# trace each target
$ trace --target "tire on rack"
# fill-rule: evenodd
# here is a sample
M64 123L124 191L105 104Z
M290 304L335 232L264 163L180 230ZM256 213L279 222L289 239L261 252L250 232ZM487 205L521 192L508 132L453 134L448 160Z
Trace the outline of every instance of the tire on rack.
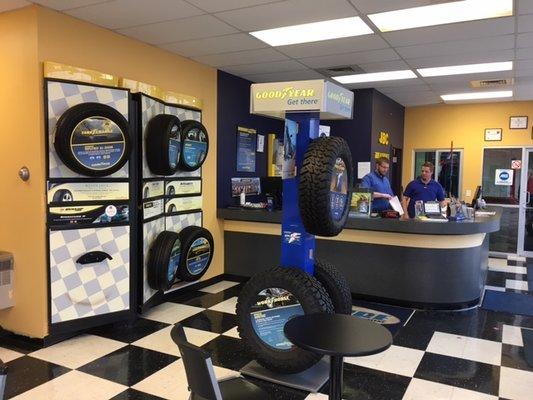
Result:
M179 267L181 257L182 249L180 238L176 232L166 231L162 231L156 238L149 250L147 266L148 283L151 288L155 290L160 290L164 291L169 289L175 281L176 275L176 271Z
M180 261L180 265L177 271L177 277L184 281L191 282L196 281L202 277L207 271L213 258L214 250L214 243L212 235L207 229L197 226L189 226L180 231L179 235L182 245L182 257Z
M72 194L69 190L65 189L60 189L54 193L52 201L55 202L70 202L74 201L73 195Z
M121 169L128 160L130 152L129 126L127 121L119 111L112 107L99 103L81 103L70 108L62 114L57 123L54 138L54 147L58 155L65 165L75 172L83 175L96 177L110 175Z
M300 214L306 231L312 234L322 236L337 236L342 230L348 217L353 181L353 166L350 150L345 140L338 137L321 137L311 142L305 154L300 174L299 193L299 202Z
M180 161L180 169L187 171L193 171L198 169L201 167L207 156L209 147L209 139L207 130L203 124L194 120L186 120L181 123L182 138L181 136L182 148L182 153Z
M336 314L345 314L350 315L352 312L352 300L350 287L344 275L335 267L330 263L321 260L315 259L314 272L314 276L323 286L331 299Z
M180 160L181 150L181 123L178 117L168 114L158 114L151 119L148 123L146 129L145 148L146 146L146 159L151 172L158 175L172 175L177 171Z
M277 324L276 329L267 329L268 324L262 324L261 318L267 318L274 317L287 320L297 315L320 313L333 313L333 305L324 287L314 278L302 270L291 268L274 267L252 277L244 286L238 298L237 307L238 332L248 350L262 366L272 371L280 373L296 373L306 370L315 364L321 359L321 355L301 349L291 343L285 336L283 332L284 323Z

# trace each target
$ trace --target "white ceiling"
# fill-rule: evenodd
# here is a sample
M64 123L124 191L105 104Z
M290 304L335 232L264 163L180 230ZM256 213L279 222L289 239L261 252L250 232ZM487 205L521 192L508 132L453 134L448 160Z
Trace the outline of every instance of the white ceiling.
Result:
M350 88L374 87L405 106L439 103L441 94L476 91L469 86L470 80L514 78L514 96L511 100L533 100L533 0L515 0L515 16L391 32L382 34L365 15L372 13L438 3L450 0L149 0L0 0L0 12L36 3L106 28L253 81L260 82L322 78L327 76L323 69L348 65L361 72L377 72L390 70L515 60L514 71L446 77L424 78L371 84L345 85ZM274 48L247 34L251 31L360 15L376 34Z

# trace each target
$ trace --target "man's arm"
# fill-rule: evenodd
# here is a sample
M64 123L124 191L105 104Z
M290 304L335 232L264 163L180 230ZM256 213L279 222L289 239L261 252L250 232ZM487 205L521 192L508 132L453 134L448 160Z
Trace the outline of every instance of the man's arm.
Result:
M408 211L408 203L409 205L410 198L404 195L402 198L402 207L404 211L403 218L409 218Z
M389 195L391 194L377 192L373 192L373 198L375 199L380 198L384 198L388 200L392 198L393 196Z

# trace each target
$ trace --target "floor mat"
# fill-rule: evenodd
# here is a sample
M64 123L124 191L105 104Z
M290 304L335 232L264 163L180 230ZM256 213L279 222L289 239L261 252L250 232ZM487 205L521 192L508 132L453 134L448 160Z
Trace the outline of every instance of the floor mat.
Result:
M369 320L381 324L387 328L393 335L397 333L400 328L403 327L411 315L414 311L413 309L362 301L354 301L352 308L352 315L356 317Z
M527 363L530 367L533 367L533 330L529 329L523 329L521 330L523 341L525 358Z
M533 316L533 296L525 294L509 292L503 292L490 290L486 290L482 306L482 308L489 310L531 316Z

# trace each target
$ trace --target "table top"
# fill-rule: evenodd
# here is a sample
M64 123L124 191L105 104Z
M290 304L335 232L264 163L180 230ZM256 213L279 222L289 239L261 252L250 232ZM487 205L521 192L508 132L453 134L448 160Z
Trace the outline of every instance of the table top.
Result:
M294 344L303 349L322 354L333 356L367 356L381 352L389 348L392 343L392 336L388 329L376 323L354 317L350 315L336 314L308 314L293 318L287 322L284 328L285 335Z

